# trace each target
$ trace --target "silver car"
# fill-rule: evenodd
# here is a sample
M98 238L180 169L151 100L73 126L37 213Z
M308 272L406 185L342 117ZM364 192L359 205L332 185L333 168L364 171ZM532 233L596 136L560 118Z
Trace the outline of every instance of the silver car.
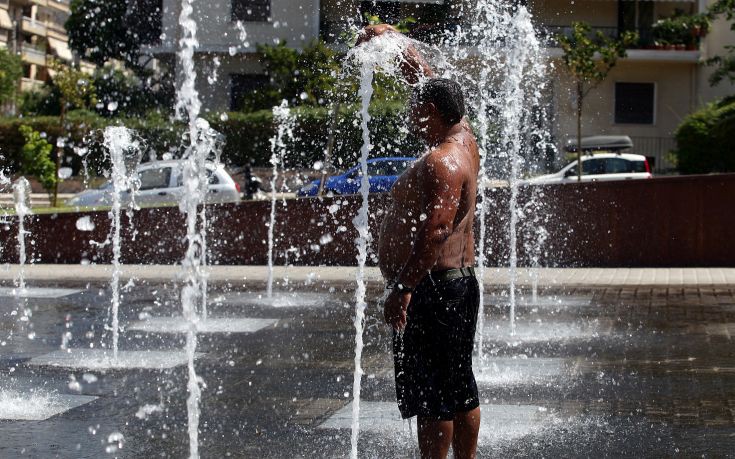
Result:
M183 160L170 160L146 163L139 166L137 170L140 187L134 198L136 203L140 205L160 205L175 204L179 202L183 193L183 180L182 176ZM240 187L225 170L224 166L207 163L206 168L209 179L206 203L217 203L236 202L240 201ZM98 188L84 191L76 195L67 201L67 206L110 206L112 202L112 183L108 181ZM122 203L130 203L131 197L129 192L123 192Z

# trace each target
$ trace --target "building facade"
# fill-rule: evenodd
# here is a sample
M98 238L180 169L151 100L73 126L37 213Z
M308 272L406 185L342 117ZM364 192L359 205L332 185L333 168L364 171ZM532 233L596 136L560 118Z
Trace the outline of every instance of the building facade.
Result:
M684 117L703 104L735 92L735 87L725 82L714 88L707 83L712 69L703 64L707 59L723 52L726 45L735 43L735 37L724 20L717 20L709 33L690 46L663 46L655 41L652 32L654 22L679 14L691 14L704 11L713 0L578 0L572 3L565 0L527 0L527 4L547 48L547 58L551 61L549 107L552 134L559 147L576 134L576 106L571 81L560 64L561 52L552 38L555 34L568 32L575 21L583 21L609 36L616 36L624 31L636 31L641 39L615 67L606 80L585 99L583 129L584 135L625 134L632 136L638 152L654 158L656 171L665 171L673 168L666 155L675 145L673 133ZM237 109L238 96L264 82L255 44L284 42L297 49L317 38L333 43L354 24L360 24L364 13L376 14L384 21L393 23L407 17L418 19L414 31L416 38L431 41L450 24L469 22L474 0L212 0L207 2L196 2L194 15L197 20L200 46L197 56L200 72L198 86L206 110L222 111ZM163 0L161 41L149 49L151 53L174 64L179 35L180 0Z
M24 91L29 90L40 89L50 77L49 67L53 59L69 63L73 62L73 56L68 43L68 37L64 25L69 15L69 0L0 0L0 46L5 48L20 56L23 64L23 76L20 87Z

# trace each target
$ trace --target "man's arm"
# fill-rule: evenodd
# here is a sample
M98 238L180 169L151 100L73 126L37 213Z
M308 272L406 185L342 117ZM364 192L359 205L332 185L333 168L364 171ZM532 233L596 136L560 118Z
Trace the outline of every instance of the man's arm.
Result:
M461 175L452 170L452 164L455 160L451 155L450 151L447 147L444 151L434 152L426 158L422 172L422 194L425 198L423 209L426 218L419 228L413 247L412 253L404 266L397 279L399 283L412 288L416 286L420 281L436 264L443 246L453 232L454 223L461 197L462 185Z
M418 83L422 78L434 76L434 72L426 60L413 45L409 45L403 54L404 60L401 64L400 68L407 82L412 85ZM356 46L368 41L374 37L389 33L402 34L394 27L387 24L366 26L360 33Z

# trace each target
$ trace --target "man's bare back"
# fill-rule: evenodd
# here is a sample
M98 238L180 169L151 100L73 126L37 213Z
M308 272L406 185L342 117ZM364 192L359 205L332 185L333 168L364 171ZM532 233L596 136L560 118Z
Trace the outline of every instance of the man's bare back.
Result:
M452 175L461 177L462 181L461 191L451 233L442 247L438 258L432 270L443 270L475 265L473 228L479 166L479 155L476 141L467 122L462 120L459 132L449 136L440 144L428 152L403 173L391 190L392 202L382 221L379 243L379 265L384 278L390 282L396 280L413 250L417 232L431 211L426 205L434 205L424 191L427 187L423 182L429 175L426 170L429 162L440 161ZM455 199L450 196L448 200Z

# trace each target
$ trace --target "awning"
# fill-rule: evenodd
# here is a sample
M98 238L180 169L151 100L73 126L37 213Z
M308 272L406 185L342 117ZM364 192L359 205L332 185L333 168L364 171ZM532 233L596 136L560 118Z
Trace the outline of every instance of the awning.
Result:
M73 56L67 42L59 40L54 38L48 37L48 41L50 46L57 56L64 60L69 61L73 61Z
M9 15L8 11L4 9L0 9L0 28L6 29L8 30L12 30L14 29L13 24Z

